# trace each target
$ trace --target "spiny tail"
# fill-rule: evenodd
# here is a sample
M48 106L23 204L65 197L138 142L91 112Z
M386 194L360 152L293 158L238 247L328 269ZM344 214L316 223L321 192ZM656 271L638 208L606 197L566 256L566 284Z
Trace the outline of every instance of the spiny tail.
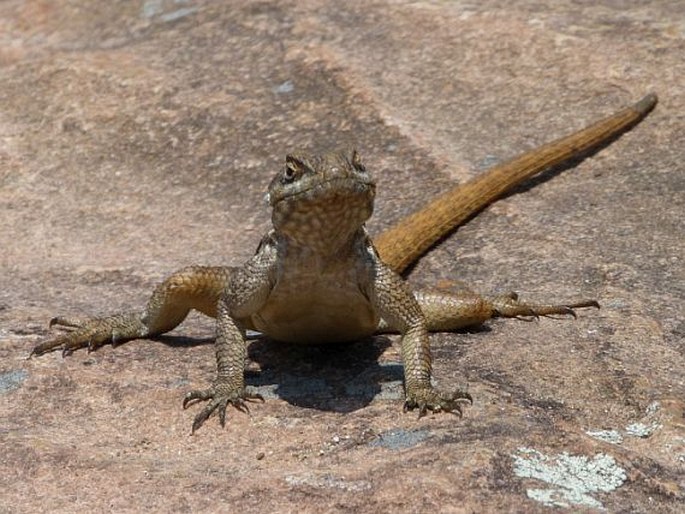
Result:
M434 244L470 217L528 178L572 158L580 156L596 147L609 142L637 123L653 109L657 102L657 96L652 92L636 103L584 129L546 144L493 168L463 184L457 186L436 198L423 208L404 218L375 238L374 242L382 260L399 273L404 271Z

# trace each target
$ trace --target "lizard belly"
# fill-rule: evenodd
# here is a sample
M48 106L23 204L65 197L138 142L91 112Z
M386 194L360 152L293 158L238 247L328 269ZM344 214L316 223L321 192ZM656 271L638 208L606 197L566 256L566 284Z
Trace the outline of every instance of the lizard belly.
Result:
M321 282L315 281L308 285L303 281L299 287L276 286L262 308L251 317L256 329L272 338L283 341L296 343L311 344L335 343L359 340L374 333L379 323L379 318L369 301L358 288L332 287L321 287Z

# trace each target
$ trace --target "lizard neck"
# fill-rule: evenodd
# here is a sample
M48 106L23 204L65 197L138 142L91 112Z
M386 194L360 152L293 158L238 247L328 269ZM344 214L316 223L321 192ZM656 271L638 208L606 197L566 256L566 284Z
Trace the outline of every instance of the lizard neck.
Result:
M351 234L345 235L339 233L335 234L326 234L322 237L304 241L298 240L288 235L275 230L273 235L281 262L287 266L298 262L300 266L310 266L314 269L322 270L330 267L333 263L346 262L356 259L360 249L365 247L369 238L365 228L361 226Z

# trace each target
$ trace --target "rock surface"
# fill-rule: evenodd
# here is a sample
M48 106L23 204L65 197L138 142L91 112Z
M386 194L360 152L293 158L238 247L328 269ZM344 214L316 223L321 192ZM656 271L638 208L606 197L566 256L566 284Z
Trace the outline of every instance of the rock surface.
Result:
M0 3L0 215L0 512L536 512L554 506L616 512L681 512L685 506L685 245L684 241L685 5L670 1L541 2L380 2L152 0L123 2L8 0ZM233 411L224 430L214 418L192 437L188 434L195 410L180 409L185 391L206 384L213 374L212 322L195 315L169 336L63 357L56 353L26 361L31 346L47 335L47 321L56 314L89 315L142 306L157 281L189 263L232 264L249 257L270 220L261 194L288 149L356 145L379 180L379 199L370 230L376 232L450 184L620 108L650 91L660 94L660 105L642 124L594 156L525 187L491 207L427 255L409 276L412 283L426 286L445 279L462 279L481 291L518 291L532 300L597 297L603 309L582 312L578 320L496 321L482 330L433 336L436 378L445 387L467 384L476 401L463 418L402 414L398 341L384 338L329 352L255 341L250 348L249 380L270 396L248 416Z

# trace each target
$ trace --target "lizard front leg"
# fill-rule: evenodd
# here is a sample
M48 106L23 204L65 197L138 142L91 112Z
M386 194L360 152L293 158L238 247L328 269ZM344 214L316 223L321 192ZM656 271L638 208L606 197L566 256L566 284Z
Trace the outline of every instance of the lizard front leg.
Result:
M225 298L219 301L217 316L217 335L215 345L216 349L217 375L213 385L209 388L204 390L193 390L186 394L183 403L184 408L197 401L205 401L209 402L195 418L192 427L192 433L199 429L213 412L218 412L221 425L225 426L226 410L229 404L244 412L248 411L246 401L255 400L263 400L261 395L247 391L244 382L244 367L247 354L247 347L244 331L230 314L231 310Z
M191 266L177 271L166 279L156 288L143 311L122 313L107 316L84 319L57 317L51 320L50 327L57 326L69 331L42 342L33 348L31 355L39 355L56 350L61 350L66 355L77 349L87 347L90 352L109 342L114 343L132 339L155 336L171 330L183 321L191 309L196 309L210 316L216 316L217 301L236 268L219 267Z
M201 390L194 390L187 393L183 401L183 408L200 401L208 402L195 418L192 427L193 434L216 411L219 415L220 424L224 427L226 418L226 409L229 404L244 412L248 412L247 401L256 400L263 400L262 396L245 389L244 368L247 355L247 345L245 337L245 326L251 315L258 311L268 297L273 285L273 277L275 250L266 244L244 267L236 271L218 302L216 317L216 337L215 344L217 367L217 375L211 387Z
M446 392L435 389L431 383L432 363L426 320L418 302L400 276L379 260L376 259L369 297L389 328L398 331L402 334L401 351L404 367L405 391L405 410L419 408L419 416L424 415L428 410L436 412L442 411L462 414L461 405L472 401L471 395L463 391Z

